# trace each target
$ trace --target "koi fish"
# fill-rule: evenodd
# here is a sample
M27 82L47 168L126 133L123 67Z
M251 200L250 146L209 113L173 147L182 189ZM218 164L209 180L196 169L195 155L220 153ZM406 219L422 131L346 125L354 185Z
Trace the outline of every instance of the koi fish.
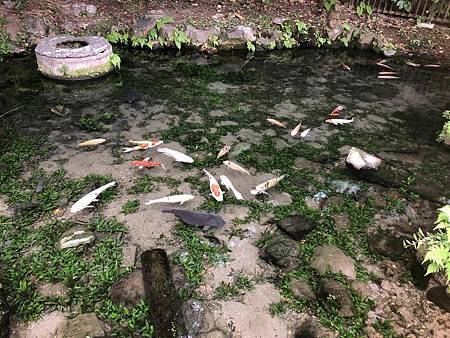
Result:
M98 139L93 139L80 143L79 144L80 147L91 146L101 144L107 141L105 140L107 139L100 138Z
M438 64L426 64L428 65L424 65L424 67L431 68L438 68L442 67Z
M209 180L209 182L211 194L216 200L220 202L223 201L223 192L220 187L220 186L214 176L209 173L206 169L203 169L203 174L204 172L207 176Z
M231 161L223 161L223 164L228 168L248 175L252 175L251 174L248 170L237 164Z
M385 64L386 60L384 60L379 62L378 61L377 65L384 68L391 70L395 70L390 66Z
M164 154L175 159L175 161L187 163L193 163L194 161L192 158L178 151L172 149L166 148L157 148L157 152Z
M283 128L286 128L286 126L281 122L277 120L270 118L268 118L267 121L272 124Z
M399 77L398 76L386 75L382 75L377 77L379 79L399 79Z
M302 138L306 137L311 130L311 128L307 128L309 129L304 130L300 135Z
M211 227L222 227L225 223L224 219L217 215L209 213L201 212L197 212L186 210L179 209L175 209L169 208L171 209L162 209L161 212L166 213L170 213L176 216L186 223L190 225L203 227L204 230L208 230Z
M216 159L220 159L219 158L224 156L230 151L231 147L227 145L223 147L219 152L216 158Z
M165 170L166 170L164 164L157 162L150 161L146 159L145 159L141 161L134 161L130 162L130 165L134 166L138 166L141 170L143 168L148 168L161 167Z
M191 200L194 199L194 196L189 194L181 194L177 195L173 195L153 200L151 200L145 203L145 205L150 205L158 203L180 203L181 206L182 204L186 202Z
M340 116L340 112L344 110L345 108L346 107L340 105L338 106L334 109L333 110L330 114L327 115L330 117L338 117Z
M252 195L263 194L267 194L266 190L275 186L287 175L281 175L283 176L273 178L256 186L255 187L254 189L250 190L250 192Z
M123 150L124 153L130 152L136 150L145 150L147 149L156 147L162 144L164 142L162 141L158 141L156 138L151 141L136 141L130 140L129 142L137 145L134 147L124 147Z
M99 194L100 194L107 189L114 186L117 182L111 182L98 188L90 192L77 201L77 202L73 204L70 211L74 213L78 212L86 208L90 208L94 206L89 205L93 202L99 201L97 199L97 198Z
M415 63L408 61L405 63L409 66L415 67L419 67L422 65L420 64Z
M351 69L348 65L344 64L342 64L342 66L345 70L350 71L351 71Z
M221 175L220 178L221 184L225 186L227 190L233 192L234 195L236 199L241 200L243 200L243 196L242 195L234 186L228 177L224 175Z
M350 119L326 119L325 122L328 123L335 125L340 125L352 123L355 120L352 118Z
M377 74L379 75L398 75L398 74L397 72L387 71L382 71Z
M296 136L298 133L301 127L302 123L301 121L291 132L292 133L290 133L292 137Z

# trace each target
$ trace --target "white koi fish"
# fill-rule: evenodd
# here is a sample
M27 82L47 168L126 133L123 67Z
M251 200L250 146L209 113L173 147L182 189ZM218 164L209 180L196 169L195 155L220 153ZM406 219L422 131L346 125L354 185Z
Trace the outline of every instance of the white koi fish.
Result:
M407 60L406 65L414 67L420 67L421 65L422 64L418 64L413 62L408 61Z
M286 126L281 122L277 120L270 118L268 118L267 121L272 124L283 128L286 128Z
M242 195L234 186L228 177L224 175L221 175L220 178L221 184L225 186L227 190L233 192L234 195L236 199L241 200L243 200L243 196Z
M114 186L117 182L111 182L98 188L90 192L84 196L75 203L72 206L70 212L75 213L87 208L94 207L90 205L93 201L94 202L98 201L97 198L99 194L100 194L107 189Z
M207 176L209 180L211 194L216 200L220 202L223 201L223 192L220 187L220 186L214 176L209 173L206 169L203 169L203 174L204 172Z
M306 137L311 130L311 128L307 128L309 129L304 130L300 135L302 138Z
M325 122L328 123L335 125L340 125L352 123L355 120L352 118L350 119L326 119Z
M175 159L175 161L187 163L193 163L194 161L192 158L178 151L172 149L166 148L157 148L157 152L164 154Z
M186 202L191 200L194 199L194 196L189 194L181 194L177 195L173 195L153 200L151 200L145 203L145 205L150 205L158 203L180 203L181 206L182 204Z
M107 141L105 140L107 139L101 138L97 139L93 139L80 143L79 144L80 147L83 147L96 145L101 144Z
M223 161L223 164L228 168L248 175L252 175L251 174L248 170L237 164L231 161L226 160L228 161Z
M399 77L398 76L386 75L381 75L376 78L381 79L399 79Z
M290 132L292 133L290 133L292 137L293 137L297 135L302 125L302 122L301 122Z
M231 147L227 145L223 147L219 152L216 159L220 159L219 158L224 156L229 152L231 148Z
M256 186L254 189L250 190L250 193L254 195L261 194L267 194L266 190L275 186L287 175L281 175L283 176L273 178Z

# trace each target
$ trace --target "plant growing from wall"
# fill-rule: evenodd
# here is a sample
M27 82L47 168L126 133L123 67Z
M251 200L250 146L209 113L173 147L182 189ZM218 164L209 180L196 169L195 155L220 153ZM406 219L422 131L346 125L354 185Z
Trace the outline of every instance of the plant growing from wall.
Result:
M299 35L307 35L308 33L308 25L304 22L300 20L296 20L295 23L297 30Z
M251 41L247 41L246 46L248 51L251 52L255 52L256 48L254 43Z
M348 47L352 37L352 33L350 24L349 23L345 23L342 25L343 31L340 37L339 36L339 41L346 47Z
M357 12L358 16L361 16L365 14L363 13L367 13L370 16L372 14L373 10L372 6L368 3L364 2L366 1L362 1L358 3L357 8Z
M443 113L444 120L445 118L446 120L446 122L445 122L442 130L438 137L438 141L442 142L448 145L450 145L450 110L448 110Z
M121 61L121 59L119 55L115 53L112 53L110 57L111 64L112 64L114 68L120 69Z
M175 28L172 33L170 40L174 43L176 47L180 50L183 44L187 44L189 41L189 40L186 34L183 30L179 30L178 28Z
M323 5L327 12L330 12L333 7L335 6L336 2L336 0L323 0Z
M282 43L285 48L292 48L296 42L297 41L293 38L293 34L292 29L289 23L283 23L281 27L282 33Z
M411 0L391 0L399 9L404 10L407 12L411 11L412 7L412 3Z
M433 273L443 272L447 281L447 292L450 293L450 288L449 284L450 280L450 205L446 205L439 209L440 212L435 223L434 232L425 235L421 229L413 237L413 241L405 241L405 247L413 247L420 252L425 252L424 257L423 264L427 264L427 268L426 275Z

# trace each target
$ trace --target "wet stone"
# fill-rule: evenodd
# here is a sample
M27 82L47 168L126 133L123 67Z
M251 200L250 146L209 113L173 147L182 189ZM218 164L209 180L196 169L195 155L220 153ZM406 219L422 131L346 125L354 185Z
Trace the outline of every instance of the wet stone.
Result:
M133 267L135 263L137 250L137 246L133 245L125 245L122 249L123 260L122 263L122 267Z
M295 160L294 165L296 168L301 169L312 171L312 172L317 173L321 170L321 166L320 163L314 162L300 157Z
M380 232L374 236L371 236L369 240L369 247L372 252L383 255L395 260L400 258L400 257L405 251L403 244L403 238L398 237L394 235Z
M450 313L450 295L446 291L447 288L444 286L440 287L434 287L428 290L426 294L427 299L433 303L440 308L444 310L449 313Z
M287 235L295 240L301 240L311 231L317 226L317 223L313 220L305 216L301 215L293 215L285 218L277 222L278 228L287 234Z
M347 215L349 214L342 214L338 215L333 215L332 217L337 231L343 231L348 228L350 221L350 217Z
M333 273L342 273L348 278L352 280L356 279L356 273L354 260L346 255L343 251L334 246L328 245L316 248L313 255L311 259L311 265L315 270L321 274L323 274L329 271Z
M290 286L295 297L302 299L311 300L315 300L316 298L315 294L314 293L309 285L305 280L301 279L295 279L290 282Z
M355 308L353 302L349 293L343 284L335 280L323 280L319 288L318 295L319 300L324 307L329 310L336 309L342 317L350 317L354 315Z
M115 283L111 288L110 295L111 299L115 304L119 304L124 306L128 308L132 308L136 306L145 298L145 294L142 270L137 269L129 275L121 280Z
M284 268L290 268L294 267L297 263L298 249L298 244L294 241L286 236L278 234L266 242L264 246L260 249L260 254L263 259L270 262L279 267Z
M135 23L132 29L133 33L134 36L138 37L142 37L147 36L150 30L156 26L156 23L158 19L158 17L154 16L148 16L150 17L146 17L142 18Z
M57 329L56 338L78 338L90 336L91 337L102 336L104 333L103 327L101 322L94 313L86 313L77 316L62 323Z
M296 329L294 338L334 338L338 335L326 328L321 324L315 318L309 317Z
M255 41L256 39L252 28L251 27L243 26L237 26L226 33L228 39L231 40L236 40L244 42L244 43L248 41Z

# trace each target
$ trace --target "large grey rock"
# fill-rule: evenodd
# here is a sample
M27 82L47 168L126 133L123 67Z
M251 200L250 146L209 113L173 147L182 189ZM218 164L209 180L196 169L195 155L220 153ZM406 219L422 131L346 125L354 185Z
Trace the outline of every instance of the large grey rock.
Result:
M133 25L132 30L133 35L137 37L142 37L147 36L150 30L156 26L157 21L160 16L147 16L140 19Z
M305 320L296 330L294 338L334 338L338 335L332 332L317 321L317 319L310 317Z
M86 314L81 314L74 318L66 321L61 324L57 329L55 338L81 338L101 336L105 333L101 322L94 313L84 313Z
M87 6L86 4L86 9L85 9L87 14L90 16L95 16L95 15L97 11L97 7L95 5L89 4Z
M78 246L92 243L95 239L94 233L86 229L82 226L76 226L63 233L60 240L57 243L57 248L62 249L70 248Z
M349 293L343 284L335 280L323 280L319 288L318 297L320 302L326 309L330 310L334 309L337 310L342 317L350 317L354 315L355 308L351 297Z
M354 260L346 255L343 251L336 247L329 245L321 246L316 248L313 255L311 259L311 265L315 270L321 274L323 274L329 271L333 273L342 273L348 278L352 280L356 279L356 275L355 264Z
M286 268L290 268L294 267L297 263L297 257L299 253L298 246L296 242L284 235L277 234L266 242L264 246L260 249L260 254L263 259L270 262L279 267Z
M129 275L121 280L117 282L111 287L110 294L111 299L115 304L119 304L124 306L128 308L132 308L138 305L145 297L145 293L142 270L138 268Z
M426 294L427 299L432 302L440 308L449 313L450 313L450 294L446 292L447 288L447 287L443 286L441 287L436 287L430 288Z
M249 41L255 41L256 39L254 32L252 28L247 26L242 26L240 25L228 31L227 31L226 35L227 39L232 40L236 40L245 43Z
M45 36L47 31L47 27L43 20L38 17L30 17L27 21L27 30L29 34L39 37L43 37Z
M309 285L305 280L301 279L295 279L290 282L290 286L292 291L295 296L301 299L311 300L315 300L316 298L315 294L314 293Z
M220 32L217 28L202 29L196 28L190 25L186 25L185 32L191 44L198 47L203 45L208 42L208 40L214 36L219 36Z
M403 243L404 239L391 234L386 234L381 232L369 238L369 247L374 253L389 257L394 260L400 259L400 257L405 250Z
M312 219L302 215L293 215L285 218L277 222L278 228L287 234L287 235L295 240L301 240L311 231L317 226L317 223Z
M362 32L358 40L358 47L363 50L367 50L372 48L374 40L376 36L374 33L370 32Z
M166 24L162 26L159 31L159 36L163 38L166 41L171 41L173 35L174 29L175 31L176 26L172 24Z

